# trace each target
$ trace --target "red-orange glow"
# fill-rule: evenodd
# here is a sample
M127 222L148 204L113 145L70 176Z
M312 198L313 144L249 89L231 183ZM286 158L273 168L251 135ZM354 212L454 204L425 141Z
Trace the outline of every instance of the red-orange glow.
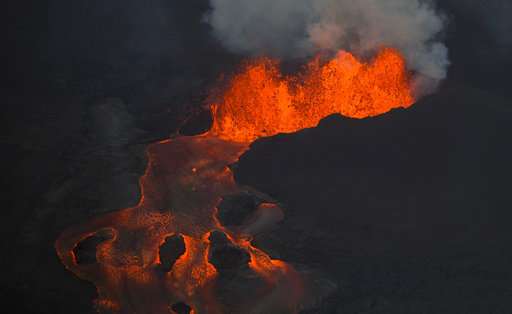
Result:
M119 305L110 300L106 299L101 299L96 301L96 305L99 309L104 310L115 312L119 311L120 309Z
M151 144L147 150L148 161L146 170L140 181L141 198L136 206L113 212L66 230L56 242L56 250L63 264L80 278L94 282L97 287L99 297L97 303L100 312L169 314L169 306L176 302L184 302L193 308L192 313L201 314L241 313L225 307L216 299L220 274L209 261L210 233L215 230L224 232L232 244L250 254L249 269L243 268L265 285L287 291L289 304L278 308L294 309L302 296L301 278L292 266L283 261L273 259L262 250L252 245L246 234L239 230L229 230L218 221L216 207L224 196L246 191L235 182L230 166L235 163L255 139L280 133L287 133L314 126L324 117L336 113L355 118L369 117L384 113L394 108L411 106L413 100L404 61L398 52L392 49L383 49L372 61L365 63L347 52L341 52L333 59L323 64L318 57L307 65L301 74L289 78L281 75L276 61L264 58L247 64L243 71L233 77L218 103L211 105L214 122L210 131L196 136L182 136ZM183 236L185 251L176 261L169 272L159 271L159 249L166 237L173 234ZM113 236L96 247L96 263L82 265L77 263L74 249L80 241L106 229ZM255 297L253 306L261 302Z
M213 278L216 274L215 267L208 262L209 232L200 239L195 239L191 237L184 236L186 250L184 254L176 261L170 274L172 283L175 289L179 290L190 296L194 293L197 288L204 285L209 280Z
M293 77L282 77L276 61L263 58L246 65L242 72L234 76L219 103L212 105L214 123L211 132L223 139L249 143L259 137L270 136L280 133L289 133L302 129L316 126L321 119L331 114L338 113L348 117L361 118L382 114L394 108L410 106L414 101L409 83L404 60L395 49L383 49L370 63L364 63L348 52L340 51L335 58L323 65L321 65L318 57L308 64L303 73Z
M286 270L286 263L279 260L273 259L266 253L252 245L250 240L244 237L244 235L238 235L234 234L229 230L223 226L221 224L217 218L217 209L215 209L213 218L217 229L225 233L231 243L246 251L250 255L249 267L269 282L271 282L278 277L277 273L281 272L282 275Z
M271 282L277 278L280 276L276 276L276 272L280 272L282 273L286 272L286 263L276 259L272 259L265 253L261 250L255 247L248 241L240 241L239 243L241 247L245 249L249 252L251 259L249 265L250 267L268 281Z

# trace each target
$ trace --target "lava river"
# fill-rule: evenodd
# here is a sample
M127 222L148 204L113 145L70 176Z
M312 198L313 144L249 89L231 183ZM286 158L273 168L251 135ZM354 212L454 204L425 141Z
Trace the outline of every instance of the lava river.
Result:
M218 101L210 105L214 121L209 132L195 136L180 136L149 145L147 149L148 166L140 180L141 198L136 206L115 211L64 231L56 242L56 250L64 265L80 278L93 282L98 290L97 308L100 313L295 313L308 306L306 300L312 293L306 276L285 261L275 260L251 243L252 237L285 217L286 213L275 200L261 192L236 184L231 167L256 139L316 126L322 118L336 113L355 118L362 118L382 114L394 108L410 106L414 101L404 60L397 51L387 48L382 50L370 61L364 62L344 51L325 63L316 57L296 76L285 76L280 73L277 61L264 58L247 62L229 82ZM223 203L239 195L249 197L255 202L254 210L234 224L220 217ZM79 248L93 239L94 257L90 260L83 260ZM163 253L171 238L176 243L174 259Z

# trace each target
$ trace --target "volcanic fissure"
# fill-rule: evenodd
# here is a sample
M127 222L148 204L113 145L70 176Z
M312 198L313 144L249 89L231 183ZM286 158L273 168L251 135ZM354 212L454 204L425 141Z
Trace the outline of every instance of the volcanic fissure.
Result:
M286 261L274 259L252 243L252 238L284 218L287 212L271 197L249 187L237 185L231 167L257 138L314 127L326 116L336 114L354 118L364 118L383 114L395 108L407 108L415 101L404 59L399 52L391 48L383 48L367 63L343 50L326 62L317 56L298 75L282 76L277 60L262 58L248 62L232 77L219 100L209 105L214 122L208 132L194 136L180 136L149 145L147 149L148 164L145 173L140 179L141 199L136 206L112 212L66 230L56 241L57 252L64 265L80 278L93 282L98 290L97 309L103 313L248 313L244 308L253 308L258 313L295 313L304 307L303 296L309 292L302 273ZM234 275L255 289L235 300L223 295L223 287ZM286 298L279 298L277 291L286 291ZM226 217L228 210L234 214Z

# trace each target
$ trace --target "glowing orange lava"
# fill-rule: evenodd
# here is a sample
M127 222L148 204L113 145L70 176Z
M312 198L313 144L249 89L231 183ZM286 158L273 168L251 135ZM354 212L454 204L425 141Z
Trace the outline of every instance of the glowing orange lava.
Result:
M323 117L336 113L355 118L363 118L384 113L394 108L411 106L413 99L404 60L398 52L392 49L383 49L371 62L365 63L346 52L339 52L335 58L323 64L318 57L307 65L302 74L290 77L281 75L276 61L264 58L247 64L240 73L234 76L218 102L211 105L213 124L209 132L195 136L182 136L150 145L147 150L148 164L144 176L140 179L141 199L135 207L119 210L66 230L56 242L56 249L64 265L78 276L96 284L99 296L96 302L99 311L103 313L174 313L168 308L175 302L186 302L194 313L246 313L244 309L258 305L262 313L294 313L298 307L303 289L297 272L286 262L274 259L251 244L250 235L230 230L219 222L217 206L225 196L243 192L245 188L237 185L230 168L257 138L316 126ZM287 292L288 298L284 305L274 303L280 300L268 289L254 289L255 296L248 296L243 306L225 305L218 301L218 294L223 290L216 284L220 273L209 261L210 242L209 235L214 231L224 232L231 244L249 254L248 269L261 278L270 286ZM168 235L182 235L186 251L174 263L171 270L165 273L160 272L159 248ZM96 262L91 264L78 264L74 251L78 243L91 236L102 232L112 235L96 247ZM267 295L273 302L261 302Z
M348 117L359 118L369 117L385 113L394 108L410 106L414 100L412 95L404 60L397 50L383 49L370 63L364 63L348 52L340 51L335 58L325 64L321 65L318 57L308 64L303 73L292 77L282 77L276 61L263 58L246 65L242 72L234 76L219 103L212 105L214 122L211 132L223 139L244 142L249 142L261 137L270 136L280 133L289 133L302 129L316 126L321 119L329 115L338 113Z

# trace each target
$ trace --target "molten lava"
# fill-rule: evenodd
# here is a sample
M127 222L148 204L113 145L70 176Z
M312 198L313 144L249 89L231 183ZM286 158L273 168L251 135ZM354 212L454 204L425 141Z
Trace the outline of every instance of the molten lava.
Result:
M220 102L212 106L214 122L211 132L223 139L241 142L250 142L260 137L270 136L280 133L290 133L302 129L316 126L321 119L329 115L338 113L348 117L359 118L369 117L385 113L394 108L410 106L414 100L412 96L404 60L397 51L389 48L381 51L370 63L366 64L349 53L340 51L335 58L321 66L319 57L309 63L302 74L292 77L282 77L277 62L266 58L247 64L242 72L234 76Z
M171 305L183 302L189 305L194 313L250 313L247 309L258 308L261 313L293 313L297 311L303 290L299 280L300 274L283 261L273 259L251 243L252 234L243 234L242 230L254 230L250 227L231 230L219 222L217 208L223 197L246 191L247 187L237 186L230 168L257 138L316 126L323 117L336 113L355 118L369 117L384 113L394 108L411 106L413 100L404 61L398 52L392 49L383 49L370 63L365 63L346 52L341 52L333 59L322 65L318 57L307 65L302 74L292 77L285 77L279 73L278 62L263 58L247 64L241 72L232 78L220 101L211 105L213 124L211 130L204 134L187 137L183 136L150 145L147 151L148 165L145 174L140 180L141 200L135 207L119 210L66 230L56 242L56 249L64 265L78 276L96 284L99 296L97 306L101 313L173 313ZM209 260L211 251L209 237L214 230L225 234L231 246L250 256L246 269L235 270L241 275L251 271L255 276L239 275L249 282L255 277L261 278L270 289L253 289L254 296L247 296L242 305L220 302L231 297L219 297L223 290L218 279L223 275ZM170 271L163 273L160 269L159 247L169 235L181 235L186 250L174 263ZM74 251L80 241L99 233L112 235L96 247L96 262L89 264L79 264ZM287 292L289 297L284 304L276 304L280 299L271 293L274 288ZM266 204L269 210L278 206ZM271 302L262 302L268 295Z

